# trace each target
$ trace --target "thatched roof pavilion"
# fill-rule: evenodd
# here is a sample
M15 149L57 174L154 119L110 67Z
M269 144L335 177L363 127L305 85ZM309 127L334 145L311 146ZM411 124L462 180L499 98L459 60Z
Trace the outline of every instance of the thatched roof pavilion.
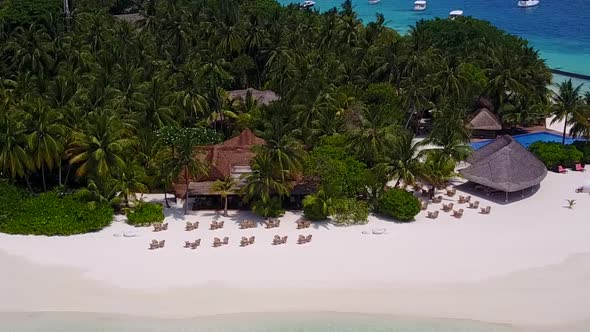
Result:
M489 130L494 131L502 129L502 125L499 118L491 111L486 108L482 108L477 111L473 113L470 117L466 126L472 130Z
M510 136L504 135L473 153L467 161L472 165L459 171L462 176L468 180L494 189L506 192L513 192L521 190L537 185L545 178L547 171L545 165L524 147Z
M238 99L244 101L249 91L252 96L256 101L258 105L268 105L273 102L279 100L280 98L276 93L270 90L261 91L256 89L248 88L248 89L228 91L230 99L234 100Z

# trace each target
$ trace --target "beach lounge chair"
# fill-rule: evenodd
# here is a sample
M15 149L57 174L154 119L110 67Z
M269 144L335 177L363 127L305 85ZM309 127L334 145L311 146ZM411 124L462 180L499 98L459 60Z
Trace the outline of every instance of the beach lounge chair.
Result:
M563 174L568 172L567 169L565 169L562 165L558 165L558 173L562 173Z
M153 232L157 232L162 231L162 224L158 223L157 224L153 224Z
M190 222L186 222L185 231L191 231L195 229L196 229L195 224L199 225L198 224L198 222L197 222L194 224Z
M585 172L586 170L582 165L578 163L578 164L575 165L575 171L581 172Z
M213 221L210 225L210 230L214 230L218 228L218 223L217 221Z
M185 241L185 243L184 248L188 248L192 247L192 244L194 244L189 241Z
M306 237L303 235L299 235L298 238L297 244L298 242L298 244L302 244L306 243Z
M428 212L427 218L434 219L436 219L438 217L439 211L437 210L433 212Z
M472 203L469 203L469 208L473 209L477 209L479 206L479 201L476 201Z
M456 218L461 218L463 214L463 209L459 209L458 211L453 211L453 216Z
M446 191L446 195L450 197L453 197L456 193L456 189L454 188L450 188L452 189L447 189Z
M227 245L229 242L229 237L224 237L223 240L222 244Z
M276 235L273 238L272 244L275 245L281 244L281 240L280 236Z
M163 248L165 245L165 240L161 240L158 245L159 248Z
M152 240L150 244L149 250L152 250L160 248L159 245L158 241L156 240Z
M424 200L421 204L421 208L422 210L426 210L428 207L428 202L424 202Z
M490 214L491 210L491 206L488 206L484 208L481 208L480 213L483 214Z
M443 206L442 210L445 212L448 212L452 210L454 206L454 203L450 203L446 205L444 203Z
M254 244L255 242L255 236L251 236L248 241L249 241L249 244Z
M215 237L213 243L213 247L220 247L222 244L221 240L219 238Z
M311 242L312 238L312 236L310 233L306 238L306 242L309 242L307 243Z
M285 237L282 237L280 242L281 244L285 244L287 242L288 236L283 236Z
M441 203L442 201L442 196L437 196L439 197L433 197L432 199L432 203Z
M224 221L222 221L217 224L217 228L219 229L223 228L224 224Z
M162 229L160 230L164 231L168 229L168 223L164 223L162 226Z
M240 242L240 246L244 247L250 244L249 243L249 242L247 238L246 237L242 237Z
M201 239L197 239L196 241L195 239L195 242L191 244L191 249L197 249L198 245L199 247L201 243Z

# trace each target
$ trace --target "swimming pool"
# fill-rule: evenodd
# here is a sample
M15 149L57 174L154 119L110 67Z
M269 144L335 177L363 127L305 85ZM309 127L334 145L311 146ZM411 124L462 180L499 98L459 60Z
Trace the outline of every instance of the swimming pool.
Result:
M539 133L534 133L518 135L513 136L514 139L526 148L528 148L532 143L540 141L545 142L562 142L562 136L560 135L548 132L537 132ZM470 144L473 149L476 150L484 146L493 141L494 140L488 140L484 141L476 142ZM566 144L571 144L578 139L567 137L565 140Z

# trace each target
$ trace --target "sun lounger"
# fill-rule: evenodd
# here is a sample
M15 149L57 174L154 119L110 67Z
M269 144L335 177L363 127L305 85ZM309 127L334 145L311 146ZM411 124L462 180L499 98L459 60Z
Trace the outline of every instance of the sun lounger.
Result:
M453 211L453 216L456 218L461 218L463 214L463 209L459 209L458 211Z
M442 196L437 196L439 197L433 197L432 199L432 203L441 203L442 201Z
M446 195L450 197L453 197L456 193L456 189L454 188L450 189L447 189L446 191Z
M214 230L218 228L218 224L217 221L213 221L210 225L210 230Z
M240 246L244 247L250 244L249 243L249 242L247 238L246 237L242 237L240 242Z
M189 241L185 241L184 249L185 248L190 248L192 245L193 244Z
M217 228L219 229L223 228L224 224L224 221L222 221L218 223Z
M446 205L444 203L443 206L442 210L445 212L448 212L452 210L454 206L454 203L450 203Z
M162 224L158 224L160 223L156 224L153 224L153 232L157 232L162 231Z
M421 208L422 210L426 210L428 207L428 202L422 202L421 204Z
M477 209L479 206L479 201L476 201L472 203L469 203L469 208L473 209Z
M585 167L584 167L580 164L579 163L575 165L575 171L581 172L585 172L586 171Z
M285 236L281 238L281 244L285 244L287 242L288 236Z
M221 240L219 238L215 237L213 243L213 247L220 247L222 244Z
M480 213L483 214L490 214L491 210L491 206L488 206L484 208L481 208Z
M427 218L434 219L436 219L438 217L439 211L437 210L433 212L428 212Z
M306 242L309 242L307 243L311 242L312 238L312 236L310 233L306 238Z
M229 237L224 237L223 240L222 244L227 245L229 242Z
M198 245L199 247L201 243L201 239L197 239L194 243L191 244L191 249L197 249Z
M567 169L566 169L560 165L558 165L558 172L563 174L568 172Z
M162 226L162 231L164 231L168 229L168 223L164 223Z
M304 235L300 235L299 234L298 239L297 243L299 244L303 244L306 243L306 239Z
M159 244L157 240L152 240L150 244L149 250L152 250L160 248Z
M272 244L275 245L281 244L281 240L280 236L276 235L273 238Z
M163 248L165 245L165 240L161 240L158 245L160 247L158 248Z

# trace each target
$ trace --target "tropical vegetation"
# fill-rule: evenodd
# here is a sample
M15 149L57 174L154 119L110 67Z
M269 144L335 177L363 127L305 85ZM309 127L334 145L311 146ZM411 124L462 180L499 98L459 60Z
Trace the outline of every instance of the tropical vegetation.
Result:
M303 207L317 218L333 214L339 222L365 220L369 210L393 211L382 206L397 191L385 191L389 185L401 189L416 182L441 187L453 176L453 165L467 156L469 134L463 126L470 113L485 104L511 125L529 125L545 115L550 106L546 87L552 77L545 63L526 41L495 28L490 23L466 17L418 22L406 36L389 28L379 13L372 22L362 23L350 0L322 13L279 4L273 0L145 0L69 1L71 13L64 18L60 1L21 0L0 2L0 177L12 179L30 192L51 192L59 187L59 199L74 199L125 210L139 193L171 190L172 184L185 189L184 208L188 212L189 181L208 177L211 167L195 155L198 146L215 144L249 128L267 142L256 149L251 172L240 189L222 179L213 190L225 198L235 190L262 217L281 216L295 183L308 180L316 185ZM251 93L243 100L232 99L229 91L247 88L275 91L281 99L268 105L256 102ZM567 114L568 122L585 123L583 117ZM394 214L405 221L414 211ZM426 134L425 143L417 143L416 133ZM574 112L564 102L563 114ZM70 197L72 190L82 193Z

